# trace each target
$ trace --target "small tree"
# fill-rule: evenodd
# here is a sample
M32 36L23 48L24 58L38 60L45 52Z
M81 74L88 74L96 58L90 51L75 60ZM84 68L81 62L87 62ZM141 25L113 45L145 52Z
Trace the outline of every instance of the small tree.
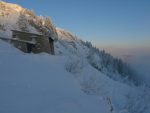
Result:
M19 28L23 31L28 31L28 24L29 24L27 19L25 15L23 14L25 13L20 13L20 16L18 20L18 24Z

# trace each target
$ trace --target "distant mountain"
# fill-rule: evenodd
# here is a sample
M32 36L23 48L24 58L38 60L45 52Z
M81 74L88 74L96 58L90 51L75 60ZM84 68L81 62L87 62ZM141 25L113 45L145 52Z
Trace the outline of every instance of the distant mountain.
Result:
M138 84L135 73L130 67L129 65L124 62L120 59L115 58L109 54L102 50L100 50L95 47L89 42L85 42L81 39L69 32L65 30L60 28L56 28L51 21L50 17L38 16L32 11L24 8L18 5L4 2L0 1L0 36L5 37L11 38L12 33L11 31L12 29L17 30L40 34L47 35L54 39L55 56L44 53L40 54L27 54L23 53L14 47L10 44L5 43L0 40L0 89L2 93L0 95L0 111L7 113L14 112L34 113L41 112L48 113L46 112L59 113L106 113L150 113L150 104L149 102L150 98L150 94L149 89L145 86Z

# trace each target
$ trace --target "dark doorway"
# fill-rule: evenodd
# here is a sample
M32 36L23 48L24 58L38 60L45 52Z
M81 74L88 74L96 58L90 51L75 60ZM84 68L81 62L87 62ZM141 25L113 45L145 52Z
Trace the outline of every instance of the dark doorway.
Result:
M32 49L34 45L32 44L27 43L27 52L30 53L32 52Z
M51 52L51 54L54 54L54 45L53 44L54 40L50 37L49 36L49 41Z

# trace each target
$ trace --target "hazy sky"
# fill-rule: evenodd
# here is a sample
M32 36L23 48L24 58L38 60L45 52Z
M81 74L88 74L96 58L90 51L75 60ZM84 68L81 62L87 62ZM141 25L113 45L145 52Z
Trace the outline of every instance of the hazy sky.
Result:
M144 48L149 47L150 49L150 0L4 0L6 1L19 4L24 7L29 9L33 9L38 15L43 15L50 16L52 19L54 24L58 27L60 27L68 30L72 32L83 39L91 41L95 44L100 47L103 46L108 46L113 47L113 46L122 48L126 48L130 47L135 48Z

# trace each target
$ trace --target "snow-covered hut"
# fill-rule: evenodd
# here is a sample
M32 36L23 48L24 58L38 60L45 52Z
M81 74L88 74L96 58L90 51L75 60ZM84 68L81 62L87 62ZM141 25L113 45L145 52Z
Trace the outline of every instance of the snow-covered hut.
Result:
M15 47L23 51L24 52L29 53L33 52L34 53L38 53L45 52L50 54L54 54L54 47L53 43L54 41L51 37L38 34L37 34L26 32L14 30L12 30L12 40L13 38L12 42Z

